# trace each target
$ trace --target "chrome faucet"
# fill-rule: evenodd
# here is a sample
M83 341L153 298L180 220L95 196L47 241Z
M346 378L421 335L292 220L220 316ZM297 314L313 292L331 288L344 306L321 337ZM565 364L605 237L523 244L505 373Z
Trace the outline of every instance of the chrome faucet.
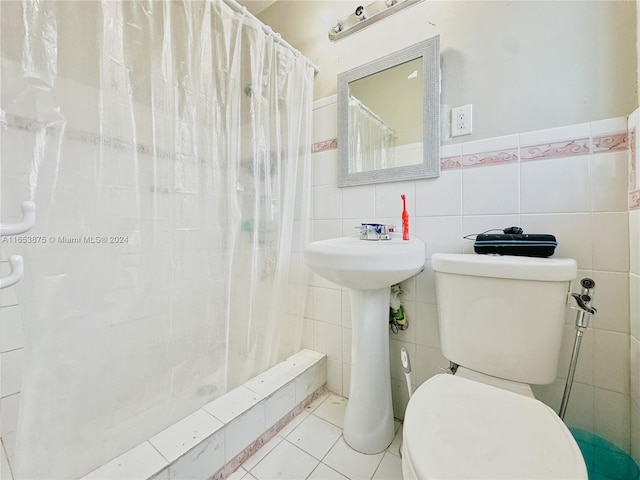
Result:
M391 233L395 231L395 225L376 224L372 224L362 223L360 227L354 227L360 229L360 239L363 240L373 241L386 240L391 240Z

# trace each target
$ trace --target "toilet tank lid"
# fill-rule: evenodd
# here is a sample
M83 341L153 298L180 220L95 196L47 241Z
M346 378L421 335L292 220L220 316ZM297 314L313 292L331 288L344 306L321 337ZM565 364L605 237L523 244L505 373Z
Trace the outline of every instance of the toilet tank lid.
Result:
M577 265L575 260L570 258L543 258L516 256L434 253L431 258L433 269L437 272L465 275L498 278L545 281L569 281L575 279L577 275Z

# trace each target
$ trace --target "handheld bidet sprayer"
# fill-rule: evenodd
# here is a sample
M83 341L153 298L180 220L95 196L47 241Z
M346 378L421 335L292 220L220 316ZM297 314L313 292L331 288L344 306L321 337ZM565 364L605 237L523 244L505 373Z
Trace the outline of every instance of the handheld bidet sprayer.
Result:
M590 317L598 311L592 306L595 287L595 282L589 278L583 278L580 283L581 289L581 293L571 293L569 299L570 303L573 299L575 305L569 303L570 308L577 310L575 328L576 326L576 335L563 395L559 411L559 418L564 419L572 387L583 334L588 326Z
M409 355L406 349L403 346L401 349L401 360L403 369L407 383L407 388L410 399L413 393L411 379L411 367Z

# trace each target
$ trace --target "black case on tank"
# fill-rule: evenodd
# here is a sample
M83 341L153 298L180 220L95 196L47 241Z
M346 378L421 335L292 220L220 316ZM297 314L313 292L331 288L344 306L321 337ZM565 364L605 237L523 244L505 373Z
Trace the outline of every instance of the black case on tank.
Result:
M548 234L477 234L474 245L474 249L477 254L492 254L522 256L537 257L548 257L553 255L557 244L555 236Z

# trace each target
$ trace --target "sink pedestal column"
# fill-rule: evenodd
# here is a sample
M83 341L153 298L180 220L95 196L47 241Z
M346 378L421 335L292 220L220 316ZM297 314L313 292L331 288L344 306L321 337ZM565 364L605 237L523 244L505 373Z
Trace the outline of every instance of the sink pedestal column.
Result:
M374 454L384 451L394 439L394 427L391 388L389 352L389 313L390 287L374 290L360 290L350 289L350 297L352 324L352 358L349 397L345 413L343 434L347 444L357 451L368 454Z

